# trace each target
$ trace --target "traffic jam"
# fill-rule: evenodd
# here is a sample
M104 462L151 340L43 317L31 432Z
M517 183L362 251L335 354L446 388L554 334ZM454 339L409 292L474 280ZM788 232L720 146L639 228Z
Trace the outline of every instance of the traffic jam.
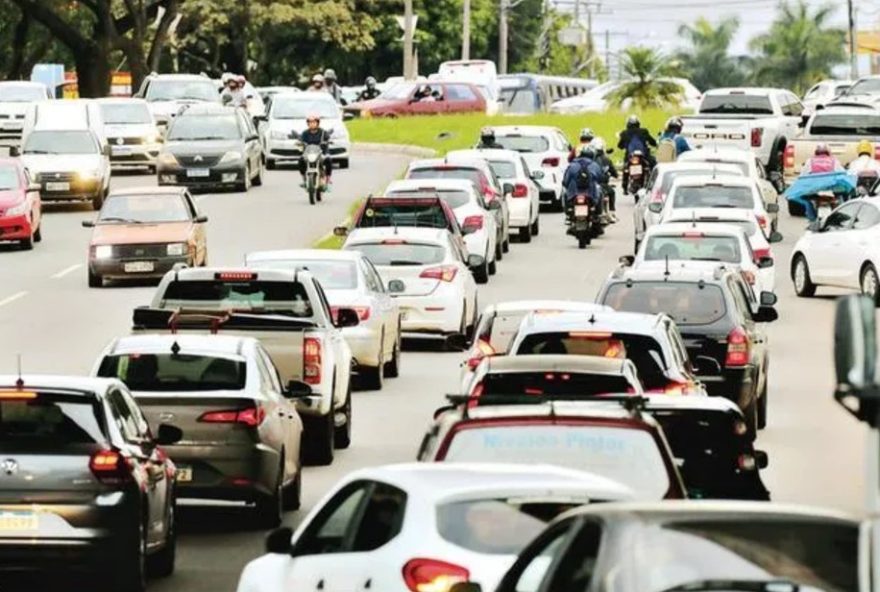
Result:
M351 116L325 91L234 84L245 100L227 99L229 84L203 75L153 74L132 98L54 100L38 82L0 82L0 102L23 106L14 126L2 126L10 156L0 158L0 258L60 256L51 231L68 222L65 207L83 213L74 282L93 306L111 309L133 300L103 348L86 352L93 365L76 376L26 357L0 379L0 588L64 571L79 590L138 592L175 581L175 568L193 556L177 552L201 503L233 505L262 542L237 559L242 567L225 588L245 592L302 590L407 592L730 591L869 591L865 527L858 518L832 510L778 504L766 476L771 464L762 433L779 421L771 372L784 352L770 340L772 324L788 314L777 293L784 288L807 300L833 287L880 304L880 197L880 115L858 87L876 88L876 78L857 82L842 96L809 109L789 90L747 87L706 90L695 114L672 117L659 137L630 115L617 138L597 138L588 127L572 138L556 127L512 124L473 129L473 147L433 157L411 157L370 195L339 189L364 174L345 125ZM340 248L314 248L272 235L254 245L211 229L267 197L270 185L304 206L294 224L305 225L331 203L361 199L345 220L325 228ZM522 262L540 247L540 264L564 283L567 273L601 274L597 293L511 298L504 286L535 282ZM414 421L419 437L407 439L392 463L379 454L385 436ZM400 398L427 398L434 413L395 415ZM435 360L448 380L421 379L409 360ZM374 107L389 109L414 88L402 82ZM786 233L794 246L788 259L773 252ZM62 327L51 338L82 349ZM358 415L380 400L381 420ZM214 199L236 200L234 209L212 210ZM392 390L410 376L418 387Z

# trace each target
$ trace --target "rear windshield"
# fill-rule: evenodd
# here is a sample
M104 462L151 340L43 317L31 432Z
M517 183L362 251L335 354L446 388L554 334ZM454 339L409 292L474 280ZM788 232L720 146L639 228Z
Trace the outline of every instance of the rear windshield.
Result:
M169 283L163 296L163 300L166 304L170 301L179 301L195 303L212 308L244 310L269 310L297 317L311 317L313 313L311 304L304 286L298 282L198 280L200 281L173 281Z
M464 179L469 180L478 186L481 186L482 174L479 170L473 168L445 165L438 168L421 168L410 170L407 175L406 179Z
M490 167L494 173L498 178L507 179L514 178L517 176L517 172L515 163L508 161L491 160L493 161L489 161Z
M351 261L337 260L310 260L298 259L296 260L276 260L254 261L248 263L248 267L268 269L293 270L299 268L304 268L309 270L313 276L317 278L324 290L341 289L355 289L358 285L358 277L355 263Z
M483 388L482 395L581 395L586 398L604 394L614 394L632 392L632 387L624 376L620 375L589 374L573 372L511 372L500 374L487 374L482 381Z
M441 504L437 509L437 531L444 540L455 545L481 554L516 555L533 539L542 532L548 522L560 514L579 505L570 501L560 502L538 500L497 498L493 499L470 500Z
M49 393L37 393L34 398L17 400L13 399L0 400L0 451L69 451L74 452L81 448L83 452L106 440L96 414L96 402L80 396L57 395Z
M399 190L389 193L390 196L399 197L424 197L427 195L436 195L454 209L467 204L471 201L471 197L469 193L465 191L445 189L426 189L425 191L413 190Z
M705 95L699 109L699 113L740 114L773 114L771 103L769 97L757 95L732 94Z
M0 102L30 102L45 99L47 98L46 88L30 85L0 84Z
M665 313L671 316L678 325L701 325L713 323L723 318L726 313L725 299L721 288L716 285L699 282L686 282L642 281L629 284L625 282L615 283L609 286L602 303L620 311L654 314Z
M371 244L360 244L352 245L346 248L363 253L375 266L416 266L433 264L442 262L445 257L445 251L442 247L435 245L408 243L375 243Z
M443 209L436 200L417 202L401 199L396 203L392 200L384 200L380 203L369 202L357 222L357 227L377 227L400 226L438 228L450 228L450 223Z
M706 176L712 174L712 170L706 167L696 168L698 169L686 170L679 170L669 171L663 174L661 186L660 190L663 195L667 195L675 180L681 178L697 176ZM747 166L743 165L735 168L743 175L747 174ZM733 175L738 174L728 167L725 166L724 175Z
M166 139L170 141L199 141L222 140L236 140L241 139L242 135L237 116L231 115L197 115L181 116L174 119Z
M850 95L880 93L880 79L876 78L868 78L855 82L845 94Z
M150 81L144 98L149 102L160 101L183 100L214 102L219 102L219 90L214 81L207 78L203 81L159 80Z
M235 391L244 390L246 378L246 363L242 360L202 355L178 354L134 354L107 356L102 362L98 372L98 376L121 379L132 391L158 392L181 391L185 392L228 390Z
M741 219L737 220L727 220L722 218L706 217L697 217L697 223L701 225L716 223L738 227L743 230L747 237L750 237L754 235L758 232L758 228L756 222ZM668 222L691 222L692 218L678 217L673 216Z
M860 112L856 114L830 113L818 113L812 121L809 132L810 134L819 135L870 136L880 136L880 114Z
M505 149L512 150L523 153L546 152L549 148L549 142L544 136L529 136L505 135L503 136L496 136L496 142Z
M673 206L681 208L746 208L750 209L754 207L754 200L752 191L750 187L723 186L681 186L674 190Z
M470 424L461 424L465 427L455 433L443 460L447 462L475 462L529 464L550 464L589 472L611 479L631 488L642 497L648 499L662 499L670 486L669 478L662 454L651 434L641 429L603 425L578 424L572 425L557 419L555 424Z
M740 263L742 259L739 240L735 237L725 236L707 236L699 232L689 235L683 235L668 236L656 235L649 237L646 242L644 259L648 261L681 260L704 261L713 261L729 263Z

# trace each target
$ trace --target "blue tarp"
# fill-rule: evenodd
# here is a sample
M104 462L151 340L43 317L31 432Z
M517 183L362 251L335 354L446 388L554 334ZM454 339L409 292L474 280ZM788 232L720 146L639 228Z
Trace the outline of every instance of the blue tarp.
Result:
M784 192L784 196L788 199L794 199L824 191L847 194L855 190L857 183L857 177L845 171L840 171L836 172L812 174L798 177L792 185Z

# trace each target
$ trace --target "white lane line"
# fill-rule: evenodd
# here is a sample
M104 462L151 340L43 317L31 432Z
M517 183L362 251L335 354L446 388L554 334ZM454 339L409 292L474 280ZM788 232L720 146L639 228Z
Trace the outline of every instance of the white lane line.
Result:
M60 279L82 267L82 264L75 264L70 266L51 276L52 279Z
M0 300L0 307L4 306L22 298L29 293L26 291L21 291L14 294L4 299Z

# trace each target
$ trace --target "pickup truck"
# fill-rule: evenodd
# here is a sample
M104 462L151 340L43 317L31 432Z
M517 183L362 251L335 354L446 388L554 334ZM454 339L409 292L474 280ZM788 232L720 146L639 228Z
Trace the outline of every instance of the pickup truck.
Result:
M768 172L783 172L783 154L789 140L796 136L804 107L798 98L788 90L767 88L723 88L706 91L696 115L682 117L684 124L682 133L694 148L726 147L753 151Z
M800 134L789 141L784 154L784 174L787 181L791 182L800 174L804 163L814 154L817 144L823 143L828 146L832 154L845 166L858 157L857 146L860 140L867 139L875 144L875 157L880 157L877 151L877 144L880 140L880 112L869 106L829 104L826 108L818 111L810 117Z
M150 305L136 308L133 315L133 333L205 333L254 337L258 339L278 370L283 385L296 395L296 407L304 422L306 459L313 464L331 464L334 456L334 448L348 448L351 436L351 380L352 354L339 329L359 324L357 312L352 309L339 309L334 322L321 286L307 270L257 270L246 268L186 268L168 272L160 282Z

